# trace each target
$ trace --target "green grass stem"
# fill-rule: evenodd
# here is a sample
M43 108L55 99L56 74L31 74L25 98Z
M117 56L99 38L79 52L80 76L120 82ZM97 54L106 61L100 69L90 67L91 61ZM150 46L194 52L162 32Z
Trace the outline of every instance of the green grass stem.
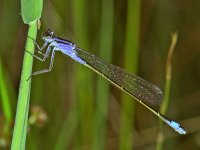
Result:
M31 87L31 79L27 80L31 75L32 73L32 71L33 57L25 51L24 53L24 57L22 69L21 78L20 84L19 91L17 106L15 121L13 136L11 148L13 150L21 150L25 149L26 136L27 132L28 115L29 109L29 103ZM31 53L34 53L34 43L32 39L28 37L36 38L37 30L37 22L36 22L32 24L30 24L28 30L28 34L26 43L25 50L27 50Z
M77 109L76 107L78 117L80 120L79 125L80 123L80 128L78 128L79 131L77 135L77 139L75 142L75 148L79 149L81 145L92 141L92 131L94 130L90 129L93 127L93 103L92 82L91 71L79 64L76 64L75 69L75 89L76 97ZM77 43L81 48L89 50L89 46L88 21L87 7L88 5L86 1L74 0L72 2L72 11L73 25L74 34L77 38Z
M43 1L41 0L21 0L21 12L22 18L25 24L29 24L28 31L28 33L26 43L22 68L21 79L19 88L19 92L17 105L16 112L15 122L13 135L11 149L14 150L21 150L25 149L27 131L28 123L29 103L30 99L31 85L31 79L28 80L32 73L33 59L31 55L26 52L26 50L30 52L30 53L34 53L35 46L34 43L33 39L36 39L37 33L38 24L37 20L41 17L42 7Z
M95 127L94 134L94 145L93 149L95 150L99 150L106 149L105 147L106 123L105 125L106 119L109 99L110 97L110 87L109 83L102 78L103 77L98 76L97 81L97 90L96 101L95 118L95 122L94 129ZM103 58L106 62L111 63L112 54L113 34L113 29L114 19L113 21L114 15L114 5L113 0L103 0L101 3L101 9L102 7L101 16L100 45L100 52L98 56L101 58Z
M135 73L137 72L138 60L139 43L140 15L140 0L128 0L127 7L127 19L126 32L125 51L125 61L124 68L130 72ZM121 116L120 139L119 146L120 150L132 150L133 132L132 133L133 128L134 116L134 100L129 96L123 93L122 98L122 107L123 112ZM125 119L124 114L128 115L128 119Z
M12 117L13 112L12 114L11 103L9 102L11 102L9 94L9 89L7 84L6 83L6 79L5 75L6 73L3 67L3 65L1 61L1 57L0 60L0 100L1 98L3 112L5 116L6 120L6 125L9 125L11 123L13 116Z

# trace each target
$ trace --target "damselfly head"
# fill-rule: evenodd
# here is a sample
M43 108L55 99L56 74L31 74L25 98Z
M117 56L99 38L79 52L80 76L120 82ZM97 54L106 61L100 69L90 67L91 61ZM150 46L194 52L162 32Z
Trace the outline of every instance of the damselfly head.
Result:
M53 31L51 29L47 29L47 30L44 34L43 32L42 38L43 40L51 42L55 36Z
M48 30L43 34L43 36L47 36L52 37L54 36L54 32L50 29L46 29Z

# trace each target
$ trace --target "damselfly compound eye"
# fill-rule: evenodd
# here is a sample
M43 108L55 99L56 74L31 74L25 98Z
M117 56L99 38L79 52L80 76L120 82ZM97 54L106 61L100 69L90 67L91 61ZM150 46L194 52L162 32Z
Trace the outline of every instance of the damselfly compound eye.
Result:
M54 36L54 32L50 29L48 29L43 35L43 36L48 37L53 37Z

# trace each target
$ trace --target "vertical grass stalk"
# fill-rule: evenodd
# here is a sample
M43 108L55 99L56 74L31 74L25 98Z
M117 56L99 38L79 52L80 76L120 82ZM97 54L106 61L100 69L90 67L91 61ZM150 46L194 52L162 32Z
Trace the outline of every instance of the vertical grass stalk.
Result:
M76 107L78 118L80 118L80 130L75 138L79 139L75 142L75 146L78 150L80 148L79 146L92 141L92 129L91 129L93 121L93 105L92 84L90 71L86 68L79 64L76 64L75 72L76 86L75 84L76 97L77 109ZM72 10L73 26L74 34L77 38L77 42L79 46L85 49L89 49L89 45L88 22L87 15L88 17L87 10L87 2L82 0L74 0L71 2L72 6Z
M24 150L25 148L27 130L28 122L29 102L30 98L31 86L31 79L27 80L31 75L32 73L33 57L25 51L28 51L33 54L34 52L35 47L33 39L36 39L37 31L37 21L41 16L43 1L41 0L21 0L21 12L22 18L24 23L29 25L28 28L28 33L26 43L22 68L20 85L17 105L16 112L15 122L13 135L11 149L14 150Z
M95 116L95 122L94 129L95 127L94 134L94 145L93 150L99 150L106 149L105 146L105 142L106 136L105 138L106 130L106 125L105 125L107 113L109 99L110 97L109 91L110 87L107 81L105 81L102 77L98 76L97 83L97 91ZM99 57L104 59L107 63L111 62L112 54L113 31L113 23L114 5L113 0L103 0L101 3L101 17L100 46L100 52Z
M127 13L126 37L125 50L125 61L124 68L130 72L135 73L136 73L138 64L139 35L140 27L139 29L140 21L140 0L128 0L127 7L128 8ZM134 118L134 100L130 97L127 95L123 94L122 97L122 102L123 112L121 116L120 138L119 146L120 150L132 150L133 132L132 133ZM128 116L128 119L125 119L124 114Z
M15 123L11 148L11 149L16 150L21 150L25 149L26 136L27 132L28 115L29 107L29 103L31 87L31 79L27 80L31 75L32 71L33 57L25 51L24 54L23 64L22 68L21 79L20 83L18 99L16 116L15 119ZM37 22L36 22L32 24L30 24L28 30L28 34L25 49L32 53L34 53L34 43L32 39L28 37L36 38L37 30Z
M163 103L161 107L160 113L161 112L164 116L166 113L168 108L169 102L170 90L171 82L172 66L172 59L174 50L177 40L178 36L176 32L172 34L172 39L168 54L166 64L166 80L164 96ZM163 123L161 120L159 124L159 129L157 137L157 143L156 148L157 150L161 150L162 148L162 146L164 141L164 137L161 127Z
M5 75L4 77L5 73L1 59L0 57L0 100L1 98L3 112L5 116L6 120L6 125L9 125L11 123L13 115L12 117L12 114L10 99L9 95L8 86L6 84L6 79Z
M4 68L2 63L1 56L0 57L0 109L2 109L3 117L5 117L5 123L4 123L0 126L2 127L0 133L1 131L1 136L0 141L3 141L0 144L0 148L5 146L6 147L8 143L7 138L6 140L5 136L3 138L3 135L9 136L10 138L10 132L12 131L11 127L12 119L13 119L13 115L11 105L11 100L12 90L11 90L9 85L7 84L8 82L5 69ZM4 140L7 142L3 142Z

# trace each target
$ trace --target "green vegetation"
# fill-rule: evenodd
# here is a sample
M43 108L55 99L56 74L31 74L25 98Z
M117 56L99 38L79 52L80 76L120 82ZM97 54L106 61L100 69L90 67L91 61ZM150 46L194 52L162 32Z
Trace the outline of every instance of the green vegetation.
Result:
M197 124L200 120L198 116L200 74L199 67L200 62L199 55L199 9L200 2L194 3L190 1L184 3L171 1L151 1L129 0L122 1L106 0L62 0L46 1L36 0L21 0L21 7L16 0L11 5L10 1L4 1L0 7L1 13L0 19L1 25L0 32L2 36L0 44L0 150L4 147L15 150L22 149L34 150L38 149L46 150L53 149L60 150L87 149L98 150L107 149L112 150L119 149L123 150L142 149L183 149L187 146L197 150L199 145L196 140ZM37 39L38 44L42 46L41 34L49 27L59 36L74 42L80 47L108 63L111 63L139 76L157 85L163 90L164 98L161 106L151 106L155 109L166 115L167 118L180 122L188 131L190 138L186 135L182 136L174 131L132 98L113 86L106 80L89 69L65 56L59 52L55 54L54 67L50 73L35 76L28 80L32 72L49 67L49 59L45 62L41 62L33 58L27 51L34 53L34 44L33 39ZM180 35L176 43L176 47L171 46L171 39L170 34L176 30ZM169 52L169 48L174 50L173 59ZM2 145L5 140L8 145ZM171 73L171 64L174 68ZM37 24L41 21L41 27Z
M36 39L38 23L37 20L41 17L42 2L41 0L35 1L32 0L26 1L21 0L21 9L22 17L25 23L29 25L27 37L26 44L24 52L23 67L22 65L21 79L19 89L18 99L16 111L15 122L13 134L12 143L11 149L16 150L21 150L25 149L26 143L26 138L28 126L29 102L30 100L31 86L31 79L30 77L32 73L33 59L33 57L25 51L29 51L30 53L34 53L35 48L33 39Z

